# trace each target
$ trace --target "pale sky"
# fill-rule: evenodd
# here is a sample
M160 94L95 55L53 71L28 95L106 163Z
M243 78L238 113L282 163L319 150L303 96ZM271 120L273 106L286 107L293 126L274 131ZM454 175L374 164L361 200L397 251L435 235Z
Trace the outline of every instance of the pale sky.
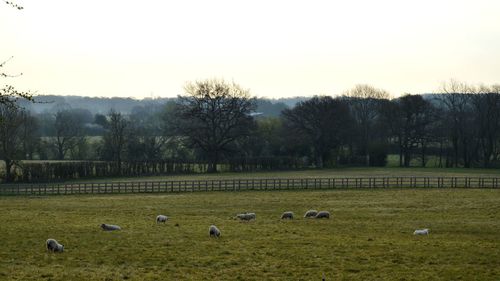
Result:
M451 78L470 83L500 84L500 0L369 1L267 1L208 0L198 1L58 0L30 1L16 0L26 9L19 11L0 2L0 61L15 56L2 70L14 74L22 72L22 77L3 79L0 84L12 84L20 90L31 90L40 94L136 97L173 97L182 93L185 82L209 78L221 78L238 83L258 97L275 97L308 96L319 94L337 95L359 83L366 83L386 90L396 97L406 92L415 94L436 91L442 82Z

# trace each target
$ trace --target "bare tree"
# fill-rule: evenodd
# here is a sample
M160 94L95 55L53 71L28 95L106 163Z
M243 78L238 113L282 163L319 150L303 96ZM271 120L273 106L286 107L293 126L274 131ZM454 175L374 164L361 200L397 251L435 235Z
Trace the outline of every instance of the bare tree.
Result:
M217 165L223 155L230 153L230 145L239 139L249 135L250 129L253 125L253 117L250 115L255 108L255 99L250 97L248 90L244 90L238 85L234 83L227 83L222 80L213 79L188 83L185 87L186 94L178 97L175 108L170 116L167 117L170 130L175 134L186 137L189 146L203 151L208 160L208 172L217 172Z
M311 146L313 148L316 166L320 168L324 167L324 162L331 150L337 148L341 143L350 124L351 117L347 104L340 99L334 99L328 96L316 96L306 101L301 102L292 109L285 109L282 113L285 123L286 128L295 133L303 135L307 137Z
M121 173L121 169L122 163L125 157L126 149L129 133L130 126L130 122L120 113L113 110L109 114L107 123L105 128L106 132L103 138L103 147L101 153L103 159L108 160L115 161L117 164L118 173Z
M369 149L370 145L370 141L373 140L373 130L376 119L379 115L381 105L380 101L389 99L389 93L384 90L376 88L372 86L364 84L359 84L352 89L345 92L345 94L348 98L352 110L351 111L357 124L359 131L359 153L367 158L367 165L369 162L368 156L370 153Z
M6 86L0 89L0 104L9 106L14 107L18 107L16 102L20 99L25 99L33 102L33 95L28 92L24 92L16 90L13 86L6 85ZM0 63L0 78L16 77L22 75L22 73L14 75L6 73L2 69L8 61L10 61L13 57L11 57L6 60ZM25 9L22 6L12 1L3 0L4 3L8 5L19 10Z
M12 179L12 168L22 156L21 133L21 128L25 119L23 118L22 113L18 108L6 105L7 104L0 104L0 153L1 159L3 159L5 163L5 181L9 183Z
M449 130L449 135L453 148L454 153L453 158L453 163L456 168L459 164L460 157L463 161L464 167L470 167L471 161L471 149L470 149L472 134L472 115L471 100L474 89L466 83L451 80L447 83L443 83L441 89L441 93L438 98L444 106L445 114Z
M401 135L402 135L401 150L404 157L404 166L409 168L412 155L413 149L420 146L421 150L421 161L423 168L426 164L426 150L428 143L432 140L431 131L431 126L435 120L435 112L431 103L419 95L405 95L397 100L401 111L402 122Z
M21 129L21 140L22 144L23 156L32 161L34 152L39 148L40 142L40 138L38 130L39 128L39 123L37 119L33 116L27 112L23 112L22 117L24 118Z
M85 137L83 133L83 125L81 121L78 117L79 116L75 114L70 110L63 110L65 111L60 111L55 114L54 126L55 130L55 135L52 140L53 145L55 148L58 160L64 160L68 152L75 149L82 141L85 141Z
M481 157L480 161L484 167L490 167L490 163L497 160L498 156L498 141L500 137L500 87L496 86L487 87L483 85L476 88L475 92L471 97L471 102L474 119L473 134L475 141L474 149L476 157Z
M25 9L23 7L15 2L11 1L4 0L4 1L7 5L11 5L10 6L19 10Z
M131 124L131 128L134 132L132 138L128 143L129 149L128 155L130 159L141 160L149 160L160 159L162 156L162 152L167 142L168 138L164 135L163 126L163 121L161 117L162 112L160 110L156 110L146 107L134 107L130 116Z

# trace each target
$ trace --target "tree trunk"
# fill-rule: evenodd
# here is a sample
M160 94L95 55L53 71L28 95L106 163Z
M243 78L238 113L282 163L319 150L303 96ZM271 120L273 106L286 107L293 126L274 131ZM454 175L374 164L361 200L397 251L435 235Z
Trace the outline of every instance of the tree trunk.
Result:
M407 147L405 147L404 152L404 167L410 167L411 155L410 149Z
M58 160L64 160L64 150L62 146L58 146Z
M455 136L452 140L452 142L454 153L454 157L453 161L454 167L458 167L458 157L459 153L458 140Z
M470 168L470 160L468 156L467 141L464 139L462 143L463 143L463 151L462 149L463 154L464 166L466 168Z
M401 139L402 138L398 137L399 151L399 166L402 167L403 167L403 148L402 146Z
M315 159L316 167L319 168L323 168L323 156L321 152L320 152L318 148L315 152Z
M443 146L443 142L441 139L440 143L439 158L439 162L438 167L440 168L444 167L442 166L442 162Z
M207 171L209 173L216 173L217 171L217 166L219 158L219 153L216 151L209 153L210 154L208 166Z
M12 166L12 160L9 159L5 159L5 167L6 171L5 178L5 182L11 182L12 178L11 170Z
M426 145L424 140L421 144L421 163L422 167L425 167L426 165Z

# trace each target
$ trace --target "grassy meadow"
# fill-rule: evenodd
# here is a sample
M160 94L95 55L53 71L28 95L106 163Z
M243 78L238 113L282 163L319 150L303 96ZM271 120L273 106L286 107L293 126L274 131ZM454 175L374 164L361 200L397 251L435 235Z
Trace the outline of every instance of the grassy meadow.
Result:
M320 280L323 276L328 280L500 280L500 190L484 189L378 189L373 190L294 191L278 192L227 192L157 195L125 195L34 197L29 198L11 197L0 198L0 235L2 243L0 250L0 280ZM310 208L331 211L332 219L319 220L302 218L303 213ZM48 253L44 246L46 238L54 238L65 245L65 253ZM247 211L257 212L257 221L240 222L231 218L237 213ZM98 226L102 223L119 224L124 230L116 232L102 232ZM216 224L223 234L220 239L208 238L209 224ZM286 210L294 211L296 219L289 221L279 221L280 214ZM166 225L156 225L154 221L157 214L166 214L171 218ZM430 228L430 236L415 236L411 233L417 228Z
M290 178L322 178L363 177L500 177L500 169L485 169L475 168L471 169L459 168L419 168L381 167L347 167L345 168L313 169L278 171L244 172L221 172L213 174L208 173L190 174L179 174L150 176L126 177L85 178L65 181L68 183L89 182L94 182L147 181L176 180L208 180L229 179Z

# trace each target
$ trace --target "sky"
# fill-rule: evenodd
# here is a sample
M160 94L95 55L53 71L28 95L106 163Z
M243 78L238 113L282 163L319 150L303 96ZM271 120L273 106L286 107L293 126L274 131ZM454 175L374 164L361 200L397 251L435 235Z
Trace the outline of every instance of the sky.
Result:
M369 1L304 1L258 0L248 1L226 0L197 1L191 0L176 1L144 0L140 1L116 0L99 1L95 0L48 0L40 1L16 0L24 9L20 11L0 2L0 62L13 57L1 70L13 75L24 73L16 78L1 78L0 84L14 85L18 90L29 90L37 94L52 95L114 96L139 98L150 97L173 97L184 93L183 87L187 82L215 78L236 82L255 96L272 98L320 95L338 95L358 84L369 84L386 90L396 97L406 93L414 94L436 92L442 83L451 79L471 83L500 84L500 0Z

